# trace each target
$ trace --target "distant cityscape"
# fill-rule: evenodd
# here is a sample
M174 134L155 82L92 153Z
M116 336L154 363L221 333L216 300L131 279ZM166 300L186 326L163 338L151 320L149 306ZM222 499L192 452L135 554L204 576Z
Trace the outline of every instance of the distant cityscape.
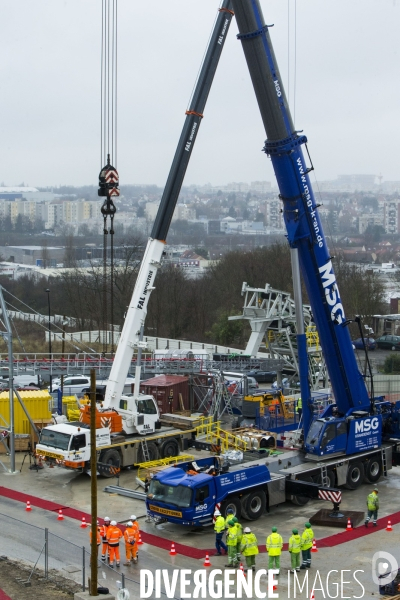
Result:
M232 182L223 186L208 184L201 186L192 185L183 187L174 214L173 223L185 221L198 225L205 235L227 234L248 235L266 235L283 233L284 227L281 205L277 189L268 181ZM84 235L88 233L102 234L103 218L101 212L102 199L98 198L96 186L75 187L69 186L41 189L24 186L8 187L3 185L0 189L0 226L3 231L15 230L26 231L33 229L58 234ZM319 210L322 220L329 226L326 235L363 234L368 230L380 231L385 234L398 234L400 230L400 181L384 181L382 176L363 174L339 175L336 180L319 182L313 185L317 201L323 203ZM116 221L125 230L138 229L148 235L156 215L163 190L155 185L121 185L121 195L115 202L117 209Z

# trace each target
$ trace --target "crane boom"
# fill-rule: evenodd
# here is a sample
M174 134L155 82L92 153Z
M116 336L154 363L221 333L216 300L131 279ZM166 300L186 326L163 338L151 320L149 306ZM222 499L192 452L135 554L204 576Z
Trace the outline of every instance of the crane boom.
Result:
M144 255L124 324L107 385L104 402L104 408L112 406L118 407L126 376L129 371L134 350L140 345L140 330L145 321L149 299L165 247L165 242L189 161L192 153L209 93L233 15L231 8L231 0L223 0L213 30L190 104L190 109L186 111L185 121L151 234ZM135 385L135 397L139 392L139 385Z
M236 37L241 41L267 136L264 150L270 157L278 183L289 244L293 248L297 248L302 275L308 294L338 409L345 414L349 409L360 408L369 409L370 404L365 383L357 365L348 329L343 326L346 320L329 251L324 234L308 173L311 169L307 168L302 149L308 139L295 130L268 30L263 17L259 0L233 0L233 6L240 34ZM303 415L306 407L303 402Z

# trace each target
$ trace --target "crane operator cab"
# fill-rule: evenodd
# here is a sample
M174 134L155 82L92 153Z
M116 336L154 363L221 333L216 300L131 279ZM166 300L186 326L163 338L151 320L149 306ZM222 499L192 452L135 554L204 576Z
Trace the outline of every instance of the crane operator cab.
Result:
M159 413L158 407L155 400L152 396L140 394L138 397L130 396L122 396L119 402L118 413L122 416L123 429L126 434L137 433L143 435L151 433L160 428Z
M315 457L328 455L351 454L379 448L381 444L383 420L390 410L387 402L377 402L375 406L374 414L370 414L370 410L351 409L344 415L340 413L335 405L328 405L322 416L314 420L311 425L305 443L305 449L308 454Z

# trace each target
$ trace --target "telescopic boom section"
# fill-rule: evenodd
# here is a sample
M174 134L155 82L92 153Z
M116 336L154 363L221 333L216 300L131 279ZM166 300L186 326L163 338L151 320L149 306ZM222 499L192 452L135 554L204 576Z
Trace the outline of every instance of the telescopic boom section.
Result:
M223 0L219 10L189 108L186 112L185 121L171 168L151 234L149 238L121 335L106 390L104 407L114 406L118 407L125 380L131 366L131 362L134 351L140 343L140 330L145 321L150 294L154 287L155 276L160 265L170 225L198 132L206 103L233 15L231 0ZM135 396L139 393L135 388Z
M264 21L259 0L232 0L239 31L238 37L241 41L267 136L264 150L271 158L283 204L283 213L290 246L298 249L301 270L312 308L337 405L340 412L345 413L352 408L369 408L370 403L364 380L357 366L348 329L344 326L345 316L330 256L308 174L311 169L307 168L301 147L308 139L295 131L267 26Z

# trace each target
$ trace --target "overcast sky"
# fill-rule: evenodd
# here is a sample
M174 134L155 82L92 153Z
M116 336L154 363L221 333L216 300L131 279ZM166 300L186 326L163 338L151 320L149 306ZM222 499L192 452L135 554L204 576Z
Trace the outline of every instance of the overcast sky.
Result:
M384 180L400 180L399 144L400 140L400 0L261 0L266 23L274 25L271 35L292 112L295 104L295 125L307 135L317 180L335 179L338 174L360 173L382 174ZM0 135L0 181L7 185L51 186L97 184L100 165L100 76L101 0L3 0L0 24L1 104ZM183 123L185 112L220 1L216 0L118 0L119 20L118 45L118 167L121 183L154 183L164 187ZM269 161L261 151L265 135L240 42L236 41L237 27L233 21L209 98L184 184L224 184L233 181L275 180ZM296 93L294 97L295 37L296 43ZM295 2L297 6L297 27L294 31Z

